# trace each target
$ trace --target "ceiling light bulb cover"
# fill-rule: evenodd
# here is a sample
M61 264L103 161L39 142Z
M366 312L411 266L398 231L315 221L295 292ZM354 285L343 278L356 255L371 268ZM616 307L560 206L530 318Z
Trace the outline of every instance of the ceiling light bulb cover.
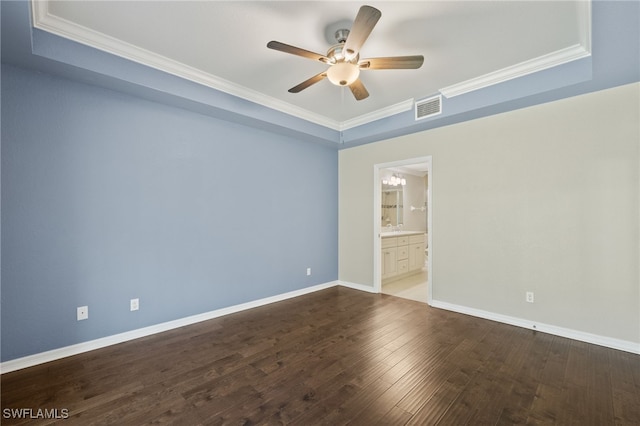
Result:
M334 85L341 86L347 86L351 84L357 80L359 76L360 70L358 66L354 64L347 62L340 62L330 67L327 71L327 77Z

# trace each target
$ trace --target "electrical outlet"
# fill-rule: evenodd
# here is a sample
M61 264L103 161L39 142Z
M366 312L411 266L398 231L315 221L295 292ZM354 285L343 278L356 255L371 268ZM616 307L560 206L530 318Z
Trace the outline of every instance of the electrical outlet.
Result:
M311 276L311 268L307 268L306 274L307 276Z
M130 311L135 311L139 310L139 299L137 298L130 300Z
M88 306L77 307L77 321L89 319L88 318Z
M532 292L526 292L526 302L530 303L534 303L534 293Z

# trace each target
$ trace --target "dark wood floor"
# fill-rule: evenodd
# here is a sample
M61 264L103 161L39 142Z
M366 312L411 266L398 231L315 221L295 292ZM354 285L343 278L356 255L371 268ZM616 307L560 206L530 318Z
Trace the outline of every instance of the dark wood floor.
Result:
M338 287L3 375L1 379L3 418L6 408L66 409L70 418L58 421L65 425L117 424L130 425L163 423L185 425L205 424L382 425L442 425L547 424L570 425L640 425L640 356L436 309L417 302ZM2 418L2 424L21 424L19 420ZM30 424L53 423L29 420Z

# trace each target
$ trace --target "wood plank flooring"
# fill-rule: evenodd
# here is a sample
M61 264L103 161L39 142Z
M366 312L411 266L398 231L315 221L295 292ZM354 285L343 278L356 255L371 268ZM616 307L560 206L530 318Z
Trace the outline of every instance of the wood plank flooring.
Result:
M2 424L127 425L162 424L191 425L261 425L280 424L303 425L502 425L525 424L590 425L640 425L640 356L441 310L414 301L337 287L7 374L1 376ZM19 419L7 417L7 409L43 409L69 410L67 419Z

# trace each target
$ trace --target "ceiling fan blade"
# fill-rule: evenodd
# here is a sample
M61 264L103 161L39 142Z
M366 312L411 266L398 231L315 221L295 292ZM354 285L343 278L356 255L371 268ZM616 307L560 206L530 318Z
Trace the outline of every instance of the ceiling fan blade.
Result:
M270 41L267 45L268 48L295 55L319 61L325 63L330 63L330 60L326 56L290 45L276 41Z
M368 97L370 95L369 94L365 87L360 79L358 79L352 83L349 87L351 90L355 98L359 101L364 99Z
M362 60L357 65L362 69L419 69L423 64L425 58L421 55L417 55L413 56L402 56L392 57L370 58Z
M377 9L370 6L365 5L360 8L344 45L344 50L346 54L353 57L357 54L368 37L381 16L381 12Z
M298 93L303 90L318 82L322 80L327 76L327 72L322 72L308 79L294 87L288 90L289 93Z

